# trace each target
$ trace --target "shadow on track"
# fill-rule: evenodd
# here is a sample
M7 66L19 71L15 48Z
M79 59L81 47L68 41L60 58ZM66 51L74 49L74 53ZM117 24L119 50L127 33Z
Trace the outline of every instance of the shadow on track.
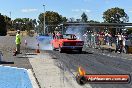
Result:
M19 58L33 58L33 57L21 56L16 57Z
M65 51L65 53L70 54L94 54L92 52L84 51L80 52L82 53L76 51L72 51L72 52Z
M0 61L0 64L14 64L14 62L8 61Z

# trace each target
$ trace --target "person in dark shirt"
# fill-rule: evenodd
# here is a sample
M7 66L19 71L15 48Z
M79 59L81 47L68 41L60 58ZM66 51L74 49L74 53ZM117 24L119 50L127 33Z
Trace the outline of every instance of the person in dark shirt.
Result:
M53 39L55 39L55 32L53 32Z

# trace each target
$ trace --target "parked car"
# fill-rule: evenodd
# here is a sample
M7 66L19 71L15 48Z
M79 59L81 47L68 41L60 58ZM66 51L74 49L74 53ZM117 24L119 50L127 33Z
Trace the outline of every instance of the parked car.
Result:
M56 36L55 34L53 41L52 39L51 43L53 50L59 49L60 54L61 53L67 50L73 51L71 50L78 50L81 54L84 43L84 41L82 41L76 38L77 37L73 34L67 34L61 35L63 34L57 34Z

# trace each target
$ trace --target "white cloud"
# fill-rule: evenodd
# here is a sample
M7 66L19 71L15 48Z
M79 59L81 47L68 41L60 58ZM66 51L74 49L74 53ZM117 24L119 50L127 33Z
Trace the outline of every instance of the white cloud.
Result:
M90 10L86 9L81 9L81 12L89 12L87 13L92 12Z
M31 9L22 9L21 12L26 13L35 12L39 10L34 8L33 8Z
M118 0L105 0L103 1L107 4L110 4L108 3L115 1L113 2L118 2Z
M87 13L91 12L91 10L85 9L72 9L72 12L87 12Z

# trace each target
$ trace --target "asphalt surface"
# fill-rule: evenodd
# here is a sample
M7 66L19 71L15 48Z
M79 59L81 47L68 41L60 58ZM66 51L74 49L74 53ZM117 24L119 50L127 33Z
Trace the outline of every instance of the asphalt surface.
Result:
M21 68L31 69L32 68L28 59L25 55L25 54L27 51L25 50L24 43L25 39L30 39L31 41L30 37L24 37L22 38L21 51L23 53L17 56L13 56L13 52L16 46L15 43L15 36L0 36L0 52L1 50L3 54L2 59L2 61L0 63L1 65L8 66L16 67ZM32 50L27 50L29 51L27 52L32 52Z
M71 52L64 53L60 53L57 51L46 51L46 52L51 54L51 56L56 57L60 63L61 62L63 65L63 69L68 68L68 70L72 73L70 74L77 72L78 67L81 66L85 69L88 74L130 74L132 77L132 58L131 57L127 56L127 58L131 58L131 59L128 60L128 59L121 57L119 57L123 55L121 54L115 54L107 52L105 53L99 53L98 50L92 49L88 49L84 51L82 52L84 53L79 54L76 52L69 53ZM132 82L128 84L91 84L89 85L93 88L132 88ZM87 88L86 86L82 86L82 88ZM87 83L86 85L88 85Z
M41 53L45 52L50 54L53 57L60 63L62 64L62 67L59 68L64 69L68 69L68 70L71 74L71 75L75 76L75 74L73 73L77 72L78 67L81 66L85 69L88 74L130 74L132 77L132 55L120 54L115 53L113 52L103 51L95 49L87 48L88 49L84 49L84 51L80 54L76 52L59 53L58 51L50 51L52 50L41 51ZM2 51L3 55L2 61L1 64L3 65L16 67L21 68L32 69L32 67L27 57L25 56L24 56L27 51L26 49L25 51L25 47L24 43L25 39L29 42L30 41L34 41L35 38L33 37L24 37L22 38L21 51L23 53L17 56L13 56L13 52L15 47L15 36L0 36L0 51ZM128 84L91 84L89 85L93 88L132 88L132 82ZM28 49L29 54L35 51L31 49ZM87 88L86 86L82 86L82 88ZM32 45L32 42L30 42L30 45ZM87 83L86 85L88 85Z

